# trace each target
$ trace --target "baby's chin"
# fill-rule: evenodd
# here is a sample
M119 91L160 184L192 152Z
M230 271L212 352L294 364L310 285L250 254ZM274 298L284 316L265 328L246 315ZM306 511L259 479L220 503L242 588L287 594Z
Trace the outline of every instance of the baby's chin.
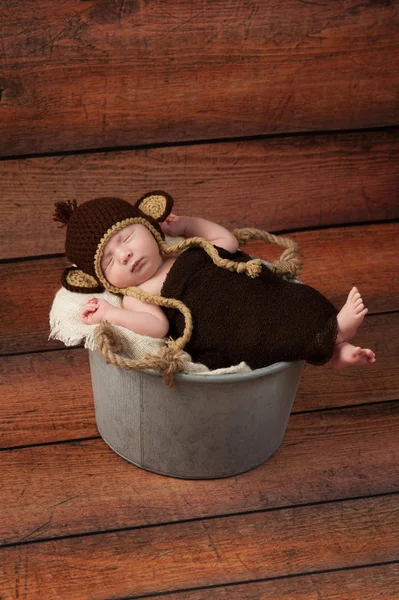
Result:
M136 287L143 283L142 281L132 278L133 279L129 279L114 281L114 283L110 281L107 283L110 283L113 287L122 289L125 288L132 287Z
M139 286L146 281L145 273L139 274L131 274L131 275L123 278L109 279L107 278L108 283L112 285L113 287L118 288L136 287Z

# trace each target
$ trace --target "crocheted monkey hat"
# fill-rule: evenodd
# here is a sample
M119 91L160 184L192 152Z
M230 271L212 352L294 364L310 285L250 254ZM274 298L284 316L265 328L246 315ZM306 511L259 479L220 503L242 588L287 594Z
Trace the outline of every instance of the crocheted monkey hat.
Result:
M173 199L167 193L154 191L141 197L137 203L133 205L123 199L112 197L103 197L85 202L78 207L76 201L70 202L60 202L55 205L54 220L67 225L65 248L66 257L76 266L67 268L64 272L62 279L62 286L73 292L87 293L101 292L111 287L105 278L101 268L101 259L105 245L112 235L130 224L137 223L144 225L152 234L161 247L164 242L164 235L159 224L170 214L173 204Z

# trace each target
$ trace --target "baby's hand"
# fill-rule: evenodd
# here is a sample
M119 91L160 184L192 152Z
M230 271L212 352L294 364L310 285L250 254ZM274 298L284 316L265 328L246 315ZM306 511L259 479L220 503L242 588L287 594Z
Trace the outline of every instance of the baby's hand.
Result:
M104 319L108 311L111 306L106 300L91 297L87 302L85 307L81 315L81 322L89 325L98 324Z
M185 235L184 231L185 227L185 218L171 213L161 225L162 231L168 235L173 236L183 236Z

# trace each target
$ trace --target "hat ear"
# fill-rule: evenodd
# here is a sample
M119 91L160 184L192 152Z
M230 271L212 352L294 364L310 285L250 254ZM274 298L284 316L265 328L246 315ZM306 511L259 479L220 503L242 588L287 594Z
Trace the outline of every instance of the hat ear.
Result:
M69 267L64 270L61 283L63 287L73 292L90 294L103 292L104 288L97 279L90 275L75 267Z
M148 216L158 222L163 222L172 211L173 204L173 200L171 196L165 192L161 191L152 191L139 199L135 206L137 208L146 216Z

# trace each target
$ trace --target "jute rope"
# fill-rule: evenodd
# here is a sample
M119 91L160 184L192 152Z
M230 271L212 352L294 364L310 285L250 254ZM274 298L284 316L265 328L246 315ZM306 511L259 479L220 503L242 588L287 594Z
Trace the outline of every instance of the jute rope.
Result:
M171 348L177 351L182 350L191 337L193 325L191 312L185 304L177 299L167 298L150 294L136 287L120 288L116 288L108 284L107 286L107 290L113 293L136 298L143 302L160 306L177 309L183 314L185 321L185 326L183 334L180 338L173 340L171 339L167 341L167 345Z
M124 342L122 337L110 324L105 321L95 329L94 338L97 347L107 362L125 370L136 370L151 369L159 371L163 378L163 382L170 388L175 385L174 375L185 370L187 360L183 349L191 337L193 325L191 312L185 304L177 300L149 294L135 287L122 289L115 288L107 282L106 288L111 292L135 297L144 302L177 309L181 311L185 320L185 328L182 336L176 340L168 339L165 346L157 354L148 356L141 360L136 360L125 358L120 355L124 347ZM241 247L251 240L263 240L286 248L279 259L273 262L270 267L275 274L297 277L301 271L301 262L296 256L299 251L299 247L295 241L281 236L274 235L262 230L248 228L238 229L233 232ZM161 251L165 254L176 254L189 247L202 247L212 259L215 264L223 268L240 273L245 273L252 278L258 276L263 265L259 259L254 259L244 263L221 258L212 244L201 238L189 238L171 246L160 240L159 244Z
M175 384L175 374L184 370L187 360L183 351L173 347L166 346L160 350L158 354L148 356L141 360L135 360L122 357L119 353L124 351L124 343L120 335L108 322L104 321L95 329L94 335L94 339L97 349L101 352L107 363L116 366L125 370L139 370L150 369L159 371L163 377L163 381L167 387L172 388Z
M262 265L261 261L258 259L253 259L247 262L240 262L221 258L214 246L208 241L200 237L191 237L183 240L171 246L162 241L160 244L161 251L165 254L177 254L189 247L200 247L204 249L216 265L233 272L244 273L251 277L257 277L261 271Z
M274 235L262 230L250 228L235 229L233 233L237 239L240 247L244 246L251 240L263 240L283 247L286 249L277 260L274 261L269 268L274 272L282 276L286 275L294 278L301 274L302 267L302 263L297 257L299 250L298 244L292 239L281 236Z

